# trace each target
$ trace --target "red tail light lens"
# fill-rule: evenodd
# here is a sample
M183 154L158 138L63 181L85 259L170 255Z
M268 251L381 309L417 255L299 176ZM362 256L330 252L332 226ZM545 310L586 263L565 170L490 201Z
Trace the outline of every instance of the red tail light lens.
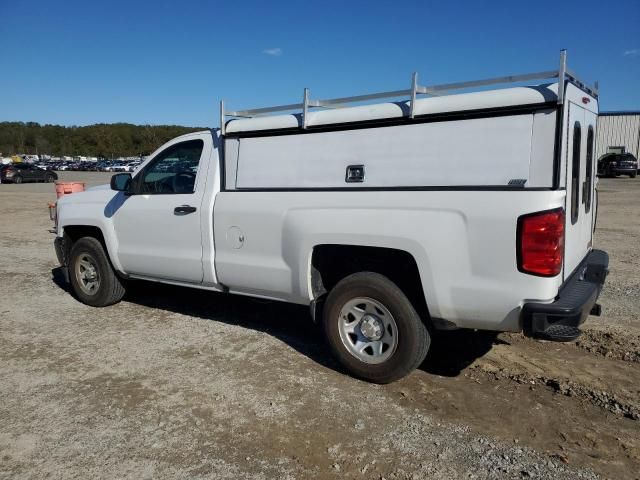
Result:
M565 220L565 213L563 208L519 216L517 228L517 253L518 271L534 275L549 277L559 274L562 268L564 252Z

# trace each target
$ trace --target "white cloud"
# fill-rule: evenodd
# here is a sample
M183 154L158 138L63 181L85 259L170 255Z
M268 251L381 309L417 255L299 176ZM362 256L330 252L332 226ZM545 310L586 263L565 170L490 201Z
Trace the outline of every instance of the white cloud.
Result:
M623 56L635 56L639 54L640 54L640 49L630 49L624 51Z
M263 50L263 53L272 56L282 56L283 52L283 50L282 49L278 47L279 48L271 48Z

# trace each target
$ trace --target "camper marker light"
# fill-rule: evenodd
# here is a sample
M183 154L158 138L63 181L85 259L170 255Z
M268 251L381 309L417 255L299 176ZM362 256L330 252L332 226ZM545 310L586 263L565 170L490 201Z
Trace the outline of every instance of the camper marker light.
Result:
M519 216L517 230L517 254L518 270L524 273L547 277L558 275L562 268L564 252L565 213L563 208Z

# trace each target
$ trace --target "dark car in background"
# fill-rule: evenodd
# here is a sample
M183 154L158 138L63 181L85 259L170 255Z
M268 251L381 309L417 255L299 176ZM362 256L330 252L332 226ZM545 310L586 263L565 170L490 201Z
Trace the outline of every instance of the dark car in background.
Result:
M609 176L628 175L632 178L636 177L638 169L638 161L631 153L609 153L604 155L598 160L597 171L599 176Z
M34 165L25 163L13 164L3 165L0 169L0 181L3 183L17 183L17 184L25 182L43 182L52 183L59 178L55 172L48 170L43 170Z

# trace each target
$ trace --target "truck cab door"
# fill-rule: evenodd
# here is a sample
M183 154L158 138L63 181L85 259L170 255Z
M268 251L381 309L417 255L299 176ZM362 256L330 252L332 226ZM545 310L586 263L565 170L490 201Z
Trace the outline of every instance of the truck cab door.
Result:
M133 276L170 280L199 284L203 281L202 217L207 212L201 212L212 150L212 139L210 134L195 134L188 137L182 137L170 143L150 160L134 175L129 194L121 193L122 199L116 203L111 213L117 241L117 255L124 272Z

